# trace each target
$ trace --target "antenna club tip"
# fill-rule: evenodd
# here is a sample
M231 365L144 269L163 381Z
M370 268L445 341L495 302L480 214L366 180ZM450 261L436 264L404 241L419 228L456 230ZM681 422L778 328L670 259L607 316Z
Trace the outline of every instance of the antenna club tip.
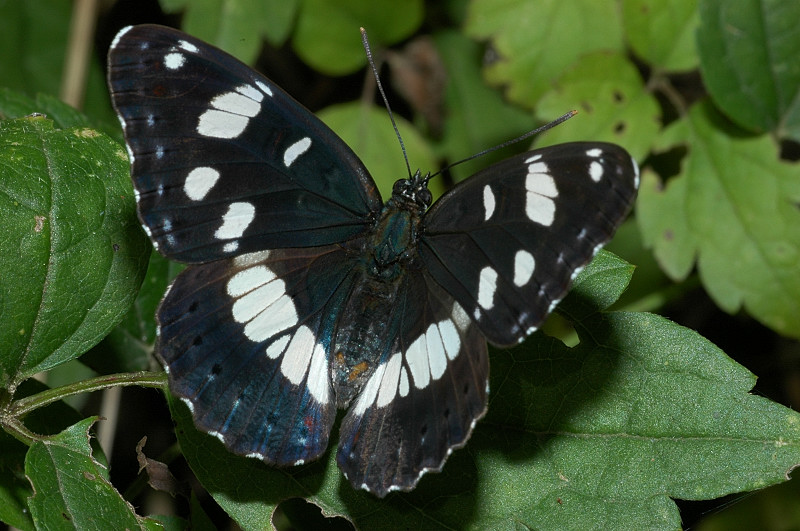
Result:
M577 115L579 111L577 110L571 110L569 114L572 116L573 116Z

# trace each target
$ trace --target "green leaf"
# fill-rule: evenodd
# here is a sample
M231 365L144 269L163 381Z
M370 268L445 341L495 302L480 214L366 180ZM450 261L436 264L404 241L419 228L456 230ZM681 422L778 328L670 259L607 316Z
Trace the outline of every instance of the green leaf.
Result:
M444 123L443 139L440 148L440 156L451 162L460 160L480 151L521 135L536 125L530 113L505 101L498 90L488 87L482 78L480 69L481 49L479 45L457 32L449 31L435 34L435 42L447 70L447 81L444 106L447 110ZM462 180L483 168L506 157L507 153L494 153L454 167L450 170L457 180ZM433 170L438 169L430 167L422 169Z
M157 363L153 357L153 347L156 337L156 326L154 318L158 306L170 282L184 266L175 262L169 261L157 252L151 252L147 273L133 305L118 326L96 346L83 356L80 361L101 374L138 371L153 368Z
M485 70L487 77L493 84L506 86L508 99L528 107L534 107L541 96L548 91L567 68L583 55L597 51L624 51L620 16L616 0L577 0L566 2L559 0L547 0L536 2L525 0L476 0L471 3L465 29L468 35L478 39L489 39L499 58Z
M143 527L132 506L125 501L109 482L107 468L93 458L90 443L89 429L97 418L89 418L78 423L57 435L46 440L35 442L28 451L25 462L25 472L33 487L35 493L29 500L29 506L32 517L38 529L135 529Z
M4 86L31 94L42 92L52 95L60 94L62 80L64 76L65 56L70 28L71 4L60 0L33 0L22 2L4 2L0 19L0 82ZM90 116L103 123L116 123L111 107L99 56L92 53L87 75L83 109Z
M697 6L698 0L622 0L622 13L624 30L629 44L636 55L647 63L652 68L666 72L687 71L697 67L699 60L695 46L695 33L700 20Z
M317 115L344 140L364 163L370 173L375 180L384 198L390 197L393 183L398 179L407 177L407 170L400 147L387 113L383 108L356 102L327 107ZM417 168L434 168L434 159L426 142L414 128L399 116L394 116L402 136L413 171ZM432 187L434 192L442 192Z
M537 144L551 145L571 141L607 141L622 145L637 159L642 160L647 156L658 133L661 113L657 101L645 86L635 66L622 55L613 53L594 53L582 57L560 78L556 87L544 95L537 106L537 114L546 120L552 120L572 109L578 108L579 113L569 121L551 130L537 138Z
M254 64L262 47L262 38L267 38L271 44L277 46L283 43L288 37L300 0L160 0L163 9L168 13L183 12L182 27L183 31L209 42L233 55L247 64Z
M645 243L652 248L664 271L674 279L685 279L696 261L701 280L710 295L723 310L733 313L743 307L757 319L780 333L800 338L800 277L797 273L797 264L800 259L800 182L797 165L778 161L778 147L767 137L749 137L725 121L708 103L695 106L686 118L671 125L662 135L662 149L684 145L688 152L680 175L668 181L665 188L651 172L644 173L639 196L638 219Z
M299 11L296 31L292 41L293 46L298 55L315 70L331 75L345 75L356 71L368 63L359 32L360 27L366 28L372 45L375 50L398 42L408 37L418 29L423 19L424 7L422 0L408 0L401 2L390 0L348 0L341 2L332 2L325 0L303 0Z
M136 218L126 155L120 146L101 133L85 128L55 129L52 122L41 116L0 122L0 218L4 219L0 242L0 269L4 275L0 287L0 342L4 349L0 361L2 386L13 390L19 382L35 373L78 357L103 338L120 320L132 303L145 271L148 244Z
M800 55L800 34L797 30L797 22L800 18L800 3L780 0L741 0L733 3L728 0L702 0L700 4L701 23L697 36L703 78L711 96L724 113L741 126L754 131L773 131L780 137L786 136L800 141L800 63L797 59Z
M3 119L20 118L36 113L42 114L53 121L55 126L62 129L73 127L88 127L90 122L85 115L54 97L46 94L37 94L35 98L31 98L11 89L5 88L0 88L0 115Z
M603 313L630 280L631 267L609 253L602 253L579 275L574 288L558 310L571 321L581 342L573 348L540 333L512 350L493 350L489 412L464 449L455 451L440 474L427 474L412 493L393 493L382 501L351 487L336 468L333 448L318 462L283 470L228 453L218 439L195 431L188 409L179 401L170 399L180 444L191 467L215 499L245 530L261 528L281 501L300 496L318 505L326 516L344 515L362 530L393 528L400 522L410 529L659 529L680 527L680 515L670 498L705 499L785 481L787 472L800 461L800 415L760 397L748 394L756 378L696 333L650 313Z

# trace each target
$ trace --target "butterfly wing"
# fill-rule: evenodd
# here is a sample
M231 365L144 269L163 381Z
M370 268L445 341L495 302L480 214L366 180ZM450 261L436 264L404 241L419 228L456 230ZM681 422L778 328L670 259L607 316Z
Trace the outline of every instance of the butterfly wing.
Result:
M326 449L336 409L329 373L329 351L334 318L353 281L353 263L338 245L304 249L284 249L251 254L188 268L177 277L158 310L159 336L155 350L169 373L171 391L189 404L198 427L217 436L235 453L258 457L272 464L290 465L316 458Z
M356 155L322 122L273 83L233 57L197 39L163 26L145 25L122 29L109 50L108 77L113 103L122 123L130 156L140 218L162 255L187 262L202 262L269 248L318 246L345 240L364 230L371 212L378 212L383 204L374 182Z
M455 187L432 206L426 215L424 231L419 243L419 254L430 275L473 317L488 340L497 345L509 345L519 342L536 329L567 291L573 278L611 237L630 209L638 186L638 168L628 153L616 145L601 143L569 143L532 151L508 159L483 170Z
M451 452L466 443L476 422L486 411L489 365L486 341L460 305L419 269L409 273L393 304L395 309L387 325L389 329L398 331L390 348L368 380L341 423L337 460L340 467L352 484L382 497L392 490L411 490L426 471L440 470Z

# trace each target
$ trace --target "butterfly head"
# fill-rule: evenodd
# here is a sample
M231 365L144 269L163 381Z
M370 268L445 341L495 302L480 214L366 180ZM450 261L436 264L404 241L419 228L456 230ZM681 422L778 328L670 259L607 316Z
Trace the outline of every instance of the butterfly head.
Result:
M432 195L428 188L428 182L430 178L430 174L422 176L419 169L411 178L398 180L394 183L391 201L399 203L410 209L417 209L421 215L429 207L432 200Z

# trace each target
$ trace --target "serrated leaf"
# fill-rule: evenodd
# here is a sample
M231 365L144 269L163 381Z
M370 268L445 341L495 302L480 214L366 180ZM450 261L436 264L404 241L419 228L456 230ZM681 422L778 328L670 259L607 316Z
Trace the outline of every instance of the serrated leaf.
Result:
M99 529L142 529L141 521L136 515L132 506L125 501L109 482L108 469L93 458L90 443L89 429L97 418L88 418L76 424L57 435L46 440L34 442L28 451L25 462L25 472L35 491L28 503L32 517L38 529Z
M18 383L37 372L78 357L99 341L117 324L133 301L145 269L148 245L136 219L126 155L120 146L101 133L85 128L55 129L52 122L41 116L0 122L0 217L4 220L0 237L0 270L4 274L0 287L0 343L3 349L0 358L2 386L13 390Z
M325 0L303 0L299 11L296 30L292 40L293 48L304 61L317 71L331 75L343 75L351 73L366 65L367 61L360 37L359 28L364 26L371 40L371 46L376 50L395 43L409 36L418 29L423 19L424 5L421 0L407 0L403 2L388 0L349 0L342 2L332 2Z
M317 116L336 132L353 150L363 162L376 182L383 198L390 197L394 181L406 177L408 173L400 146L385 109L356 102L327 107ZM433 168L435 163L428 146L419 133L406 121L396 116L395 118L406 148L413 172L416 168L422 168L423 173ZM436 193L434 182L431 190Z
M247 64L254 64L262 47L262 38L266 38L274 45L280 45L287 38L298 7L299 0L159 0L165 12L183 12L182 27L183 31L209 42L233 55Z
M645 86L635 66L623 55L612 53L595 53L581 57L558 81L557 86L543 96L537 107L537 114L544 119L552 120L575 108L580 112L569 121L551 130L537 138L537 144L550 145L572 141L606 141L622 145L637 159L642 160L647 156L660 128L660 109L657 101Z
M663 72L687 71L697 67L699 60L695 44L695 33L700 20L697 7L698 0L622 0L623 25L628 42L635 54L646 62L650 67Z
M696 260L699 275L709 294L724 311L735 312L743 307L761 322L783 334L800 338L800 277L797 273L797 264L800 259L800 182L797 165L778 161L778 148L768 137L749 137L726 121L707 102L694 107L686 118L671 125L662 135L662 149L683 145L689 150L680 175L670 180L665 189L652 173L645 173L639 195L638 219L645 243L653 248L659 262L667 274L678 280L685 278Z
M701 24L697 34L697 40L704 82L712 97L725 114L742 127L759 132L772 131L780 137L786 136L800 141L800 63L797 59L800 55L800 34L797 30L797 22L800 18L800 3L780 0L744 0L733 2L726 0L701 0L700 5Z
M596 51L623 51L623 39L619 12L616 0L578 0L567 2L556 0L533 2L526 0L476 0L471 3L465 30L471 36L478 39L489 39L499 58L485 70L487 77L493 84L506 86L508 99L528 107L535 107L538 100L564 71L581 56Z

